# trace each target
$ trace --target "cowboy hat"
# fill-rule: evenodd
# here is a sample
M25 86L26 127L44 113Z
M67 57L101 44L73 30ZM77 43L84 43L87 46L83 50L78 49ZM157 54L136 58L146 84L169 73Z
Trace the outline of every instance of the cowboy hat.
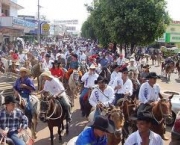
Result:
M20 72L26 72L28 75L30 72L30 71L24 67L21 67L19 71Z
M19 102L15 100L15 97L11 96L6 96L5 99L4 103L1 105L4 105L12 103L17 103Z
M150 112L146 110L143 110L139 112L137 116L137 120L142 121L150 122L155 125L158 125L158 123L154 118L151 112Z
M42 73L41 76L44 76L52 78L53 77L50 71L46 71Z
M155 72L150 72L149 75L148 74L146 78L148 79L155 78L155 79L160 78Z
M120 67L120 66L116 64L117 65L112 66L112 68L113 70Z
M48 52L45 56L45 57L49 57L50 59L51 56Z
M96 69L96 66L94 64L90 64L92 65L88 68L91 69Z
M120 72L124 73L122 72L128 72L128 68L126 66L122 66L119 71Z
M102 131L105 132L110 133L114 133L115 129L115 126L113 121L108 119L109 118L107 118L103 116L100 115L96 117L94 122L90 125L91 127Z
M108 82L109 81L105 78L101 76L100 76L97 78L98 79L93 82L96 84L97 84L101 82L107 84Z
M51 63L54 64L59 64L61 63L57 61L59 60L53 60L55 61Z
M150 69L151 67L147 64L143 66L143 68L147 68Z
M77 60L78 56L78 55L74 53L72 53L71 56L75 57Z

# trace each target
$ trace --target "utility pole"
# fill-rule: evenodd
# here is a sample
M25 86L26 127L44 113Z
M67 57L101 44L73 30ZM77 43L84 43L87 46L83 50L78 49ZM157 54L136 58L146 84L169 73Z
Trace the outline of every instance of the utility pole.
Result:
M40 28L41 30L40 23L40 1L38 0L38 29L37 36L39 46L41 43L41 36L40 35L41 31Z

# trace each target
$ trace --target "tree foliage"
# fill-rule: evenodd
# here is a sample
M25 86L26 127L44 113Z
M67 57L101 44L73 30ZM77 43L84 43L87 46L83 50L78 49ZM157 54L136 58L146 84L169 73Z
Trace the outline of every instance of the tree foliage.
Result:
M170 19L168 14L165 10L166 8L166 4L165 0L99 0L99 4L95 4L94 8L88 7L90 13L90 17L88 20L92 27L95 35L102 44L106 44L110 42L116 42L120 44L124 44L133 46L136 45L145 45L151 43L165 32L166 27L170 23ZM83 34L85 30L82 29Z

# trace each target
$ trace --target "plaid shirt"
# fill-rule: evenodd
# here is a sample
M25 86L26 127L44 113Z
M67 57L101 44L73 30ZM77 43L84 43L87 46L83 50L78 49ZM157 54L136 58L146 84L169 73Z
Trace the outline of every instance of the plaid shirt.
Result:
M19 128L20 130L20 125L22 124L21 128L26 129L28 126L28 119L23 113L21 110L16 108L17 109L13 109L15 110L11 112L13 113L9 114L7 113L6 109L2 109L0 112L0 128L4 130L5 130L6 126L7 127L9 128L9 132L13 132L18 130Z

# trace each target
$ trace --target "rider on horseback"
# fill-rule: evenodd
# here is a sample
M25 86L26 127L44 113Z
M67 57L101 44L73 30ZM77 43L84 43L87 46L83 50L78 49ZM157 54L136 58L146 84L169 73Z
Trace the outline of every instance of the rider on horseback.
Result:
M51 75L51 72L47 71L48 72L44 72L40 75L44 78L45 82L44 87L42 91L39 93L48 92L55 98L59 101L63 108L66 112L67 113L66 115L66 119L67 121L71 121L71 109L70 102L66 95L65 90L61 82L56 78Z
M30 100L30 95L32 91L35 91L35 87L33 82L28 76L30 72L26 68L22 67L21 69L20 67L20 78L17 79L14 85L15 94L17 97L19 93L21 97L26 100L27 104L26 106L25 113L29 118L30 119L32 119L32 108Z
M94 82L96 79L97 81L98 75L95 71L96 68L94 64L92 64L89 69L89 72L87 72L82 76L81 81L84 82L84 87L82 91L79 99L82 112L82 116L83 116L85 115L83 105L83 101L85 96L91 88L95 85Z
M23 129L27 129L28 125L28 120L26 116L24 115L22 111L17 108L15 108L16 99L12 96L6 96L5 99L5 101L3 105L5 105L5 108L0 111L0 133L2 136L3 137L9 137L7 138L12 139L7 142L10 145L25 145L25 142L21 139L18 136L18 135Z
M174 63L173 59L171 57L167 57L169 58L166 58L164 66L168 65L166 64Z

